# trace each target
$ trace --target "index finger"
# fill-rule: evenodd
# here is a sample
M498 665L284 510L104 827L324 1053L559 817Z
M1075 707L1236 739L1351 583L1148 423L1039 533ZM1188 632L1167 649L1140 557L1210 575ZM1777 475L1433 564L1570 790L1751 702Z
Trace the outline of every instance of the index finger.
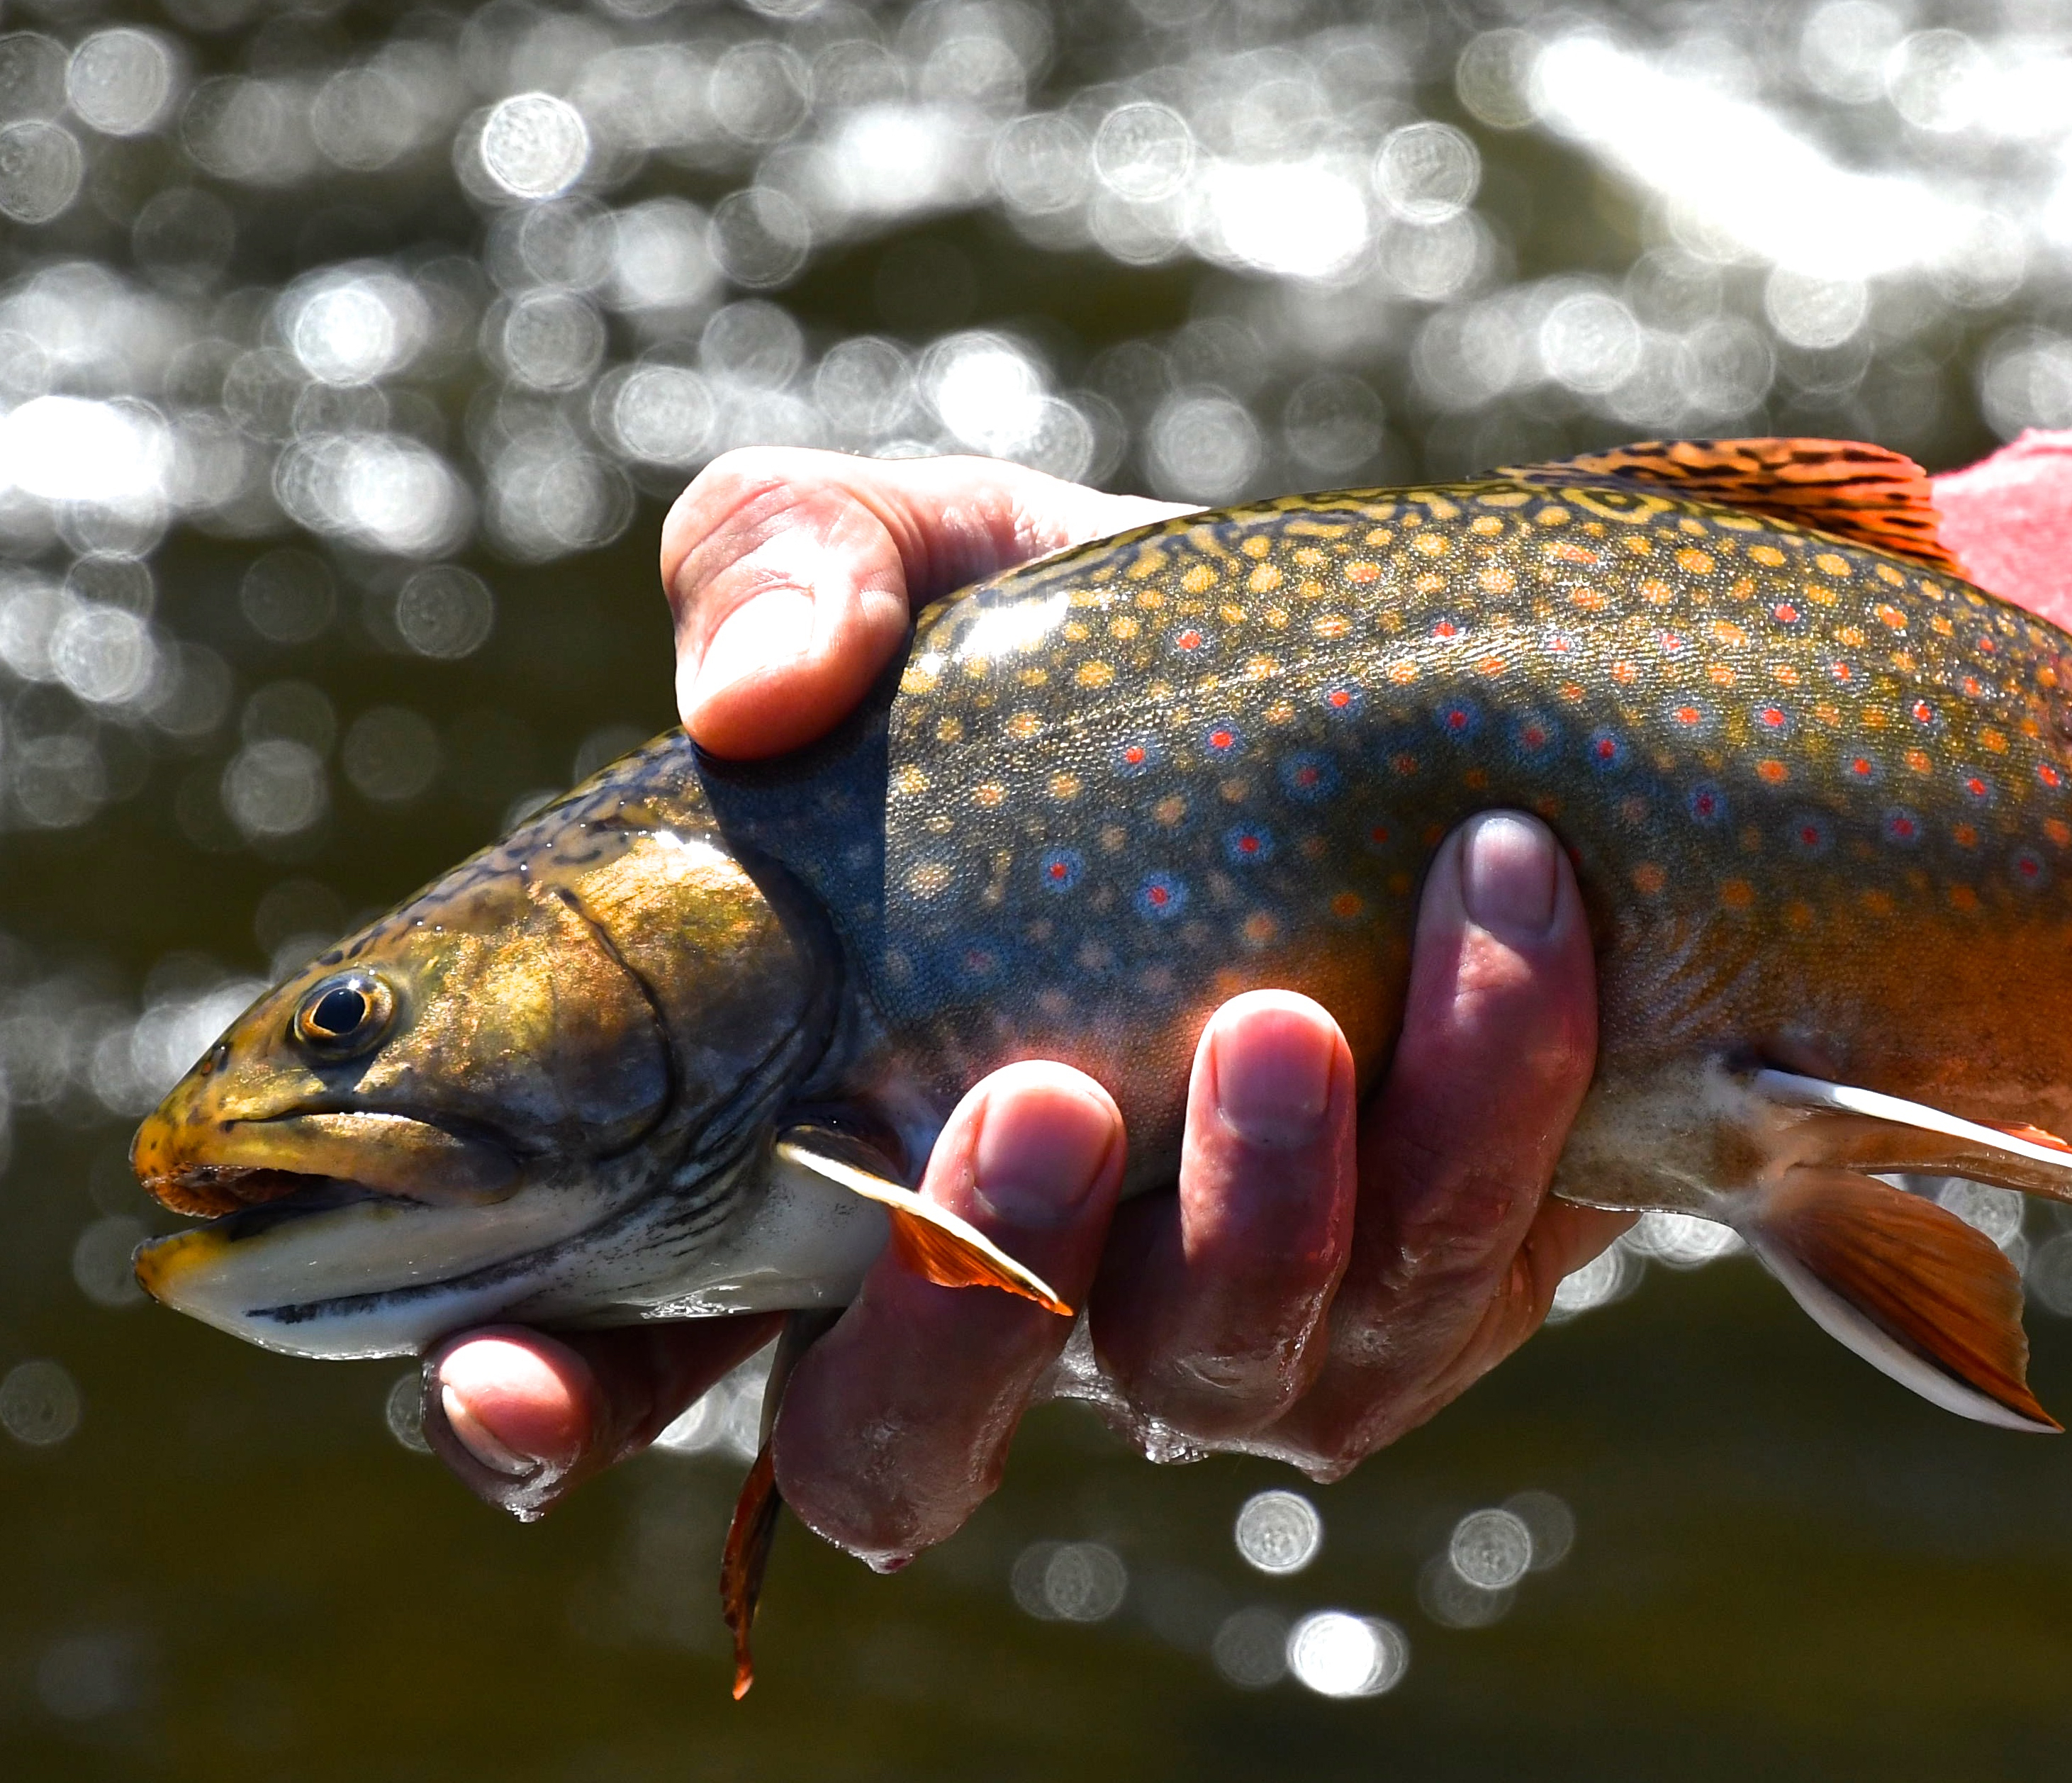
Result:
M966 583L1059 549L1187 510L1145 498L1108 495L1006 462L968 457L878 461L813 449L771 447L737 450L713 461L680 496L664 525L660 568L676 620L679 711L696 741L717 755L746 759L785 752L821 735L860 701L904 637L912 609Z

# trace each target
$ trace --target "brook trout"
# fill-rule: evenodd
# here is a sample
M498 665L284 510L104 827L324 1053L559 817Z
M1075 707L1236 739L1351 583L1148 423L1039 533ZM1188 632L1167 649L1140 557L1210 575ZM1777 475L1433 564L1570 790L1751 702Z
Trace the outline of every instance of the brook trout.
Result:
M1517 806L1545 817L1572 854L1600 958L1601 1055L1554 1192L1597 1207L1672 1209L1730 1223L1825 1329L1937 1404L2014 1429L2057 1428L2027 1389L2017 1275L1985 1237L1878 1174L1930 1172L2072 1200L2072 638L1961 580L1917 466L1877 448L1817 441L1666 443L1439 487L1299 496L1170 520L996 576L928 608L875 697L824 743L774 764L719 763L672 731L624 759L276 988L236 1021L138 1132L134 1163L154 1196L209 1222L142 1249L139 1279L165 1303L271 1349L323 1357L410 1353L475 1320L594 1324L843 1304L888 1235L937 1279L1049 1291L909 1188L960 1093L1010 1060L1062 1059L1105 1083L1128 1120L1130 1193L1174 1181L1191 1049L1211 1009L1248 987L1294 988L1332 1011L1371 1086L1398 1028L1421 876L1441 835L1476 810Z

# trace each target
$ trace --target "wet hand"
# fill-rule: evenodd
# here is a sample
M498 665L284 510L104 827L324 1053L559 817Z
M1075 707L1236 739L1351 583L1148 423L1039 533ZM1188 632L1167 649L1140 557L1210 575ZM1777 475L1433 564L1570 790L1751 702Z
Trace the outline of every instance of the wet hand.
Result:
M1560 1278L1606 1244L1624 1222L1543 1200L1595 1049L1592 955L1572 874L1550 835L1531 818L1479 818L1447 842L1427 885L1404 1032L1388 1080L1359 1110L1345 1040L1318 1005L1287 993L1253 993L1224 1007L1203 1035L1194 1068L1179 1195L1112 1206L1127 1144L1113 1104L1096 1084L1059 1065L1022 1064L995 1074L964 1098L935 1149L923 1186L1088 1309L1095 1357L1059 1369L1071 1324L1002 1295L933 1287L882 1258L857 1301L798 1367L776 1432L776 1463L785 1497L810 1526L884 1566L949 1535L994 1487L1026 1406L1050 1390L1090 1396L1156 1452L1243 1447L1332 1476L1429 1415L1530 1334ZM879 462L775 449L728 455L692 484L665 525L661 566L677 624L680 703L694 735L718 754L763 756L812 740L859 699L903 638L910 607L1013 562L1180 511L980 459ZM436 1450L480 1494L523 1515L537 1514L585 1476L643 1447L715 1379L775 1334L775 1320L744 1318L555 1337L514 1328L462 1335L428 1359L426 1431Z

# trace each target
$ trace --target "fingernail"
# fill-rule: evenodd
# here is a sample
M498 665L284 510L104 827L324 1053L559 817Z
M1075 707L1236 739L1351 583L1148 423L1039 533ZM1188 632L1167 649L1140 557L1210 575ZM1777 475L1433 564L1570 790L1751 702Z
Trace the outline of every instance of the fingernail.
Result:
M1093 1189L1114 1143L1116 1122L1111 1109L1089 1096L1069 1089L997 1096L985 1107L972 1161L979 1197L1000 1217L1016 1225L1040 1226L1063 1223L1079 1209Z
M708 643L693 685L692 704L700 703L746 676L805 654L812 640L814 612L811 596L795 588L772 588L758 595L730 615Z
M1463 901L1471 920L1502 940L1517 941L1535 941L1546 935L1555 914L1558 864L1553 837L1544 826L1510 813L1490 813L1471 820L1463 845L1462 871Z
M514 1479L524 1478L540 1470L545 1464L539 1458L523 1456L502 1440L476 1413L453 1384L441 1384L441 1403L447 1423L457 1440L474 1460L491 1472Z
M1217 1107L1223 1121L1244 1140L1264 1147L1289 1149L1309 1143L1322 1126L1329 1103L1336 1049L1334 1037L1297 1011L1269 1007L1248 1011L1242 1019L1219 1022L1210 1040Z

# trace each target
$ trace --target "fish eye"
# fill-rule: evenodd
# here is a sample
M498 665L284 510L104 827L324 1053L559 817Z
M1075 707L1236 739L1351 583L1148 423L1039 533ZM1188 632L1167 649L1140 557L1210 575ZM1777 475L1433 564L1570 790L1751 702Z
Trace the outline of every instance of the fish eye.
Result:
M370 1048L384 1035L393 1012L393 998L386 984L370 974L356 972L335 976L317 985L303 997L293 1020L295 1036L307 1048L331 1060L350 1057Z

